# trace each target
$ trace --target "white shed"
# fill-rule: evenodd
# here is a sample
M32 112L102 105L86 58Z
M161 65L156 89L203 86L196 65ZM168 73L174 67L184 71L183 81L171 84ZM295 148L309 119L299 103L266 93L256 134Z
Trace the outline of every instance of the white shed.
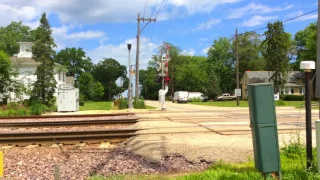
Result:
M60 112L66 112L70 111L74 112L79 110L79 90L78 88L70 87L61 87L58 89L57 104L57 111Z

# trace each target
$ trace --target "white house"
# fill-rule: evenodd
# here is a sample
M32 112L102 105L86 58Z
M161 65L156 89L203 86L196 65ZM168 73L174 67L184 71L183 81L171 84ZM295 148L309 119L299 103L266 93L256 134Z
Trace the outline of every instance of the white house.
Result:
M20 46L20 52L12 57L10 57L11 60L14 66L18 71L18 75L16 79L19 80L24 83L26 87L31 91L32 87L33 83L37 80L37 76L35 74L37 67L40 63L35 61L32 57L32 53L31 48L34 44L31 42L19 42ZM57 82L57 87L64 86L73 86L73 84L68 84L67 81L66 72L67 74L67 69L60 64L56 63L55 62L54 73L55 71L54 77ZM10 96L9 101L16 101L18 100L13 93L10 93ZM24 99L29 99L29 95L24 93L23 98ZM57 96L57 88L54 96L58 97Z

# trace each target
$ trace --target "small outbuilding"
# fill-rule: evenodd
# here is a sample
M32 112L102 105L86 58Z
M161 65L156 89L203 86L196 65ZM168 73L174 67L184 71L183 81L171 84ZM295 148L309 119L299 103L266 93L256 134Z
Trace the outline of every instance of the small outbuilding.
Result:
M74 112L79 111L79 90L78 88L70 87L60 87L58 88L57 105L57 111L60 112Z

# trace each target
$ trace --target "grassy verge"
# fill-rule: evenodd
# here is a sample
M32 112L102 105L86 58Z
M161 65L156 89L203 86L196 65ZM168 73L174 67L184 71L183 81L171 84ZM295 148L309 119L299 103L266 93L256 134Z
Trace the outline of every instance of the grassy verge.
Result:
M133 175L111 176L107 177L95 176L88 179L93 180L136 180L140 179L145 180L149 179L154 180L158 179L162 180L166 179L175 180L196 180L200 179L207 180L205 179L220 180L252 180L250 179L259 180L264 180L262 174L255 169L253 160L249 160L248 162L244 163L239 163L233 164L221 162L217 162L204 172L192 173L185 175L180 175L174 176L166 174L164 175ZM310 171L306 171L305 166L305 150L303 146L295 144L291 144L281 150L281 169L282 179L291 180L303 180L308 179L313 180L320 179L320 175L315 172L316 166ZM267 180L274 180L271 175L267 175ZM316 158L316 151L314 148L314 161Z
M145 105L146 108L144 109L157 109L157 108L153 106Z
M210 106L225 107L237 107L236 101L218 101L214 102L189 102L187 103L198 105ZM284 103L285 104L281 106L288 107L294 107L298 108L301 107L302 104L304 104L304 101L283 101ZM240 101L239 103L239 107L248 107L248 101ZM315 101L311 103L316 103L316 101Z
M79 106L80 111L93 110L110 110L112 109L111 104L114 102L100 102L86 101L84 104L84 106Z

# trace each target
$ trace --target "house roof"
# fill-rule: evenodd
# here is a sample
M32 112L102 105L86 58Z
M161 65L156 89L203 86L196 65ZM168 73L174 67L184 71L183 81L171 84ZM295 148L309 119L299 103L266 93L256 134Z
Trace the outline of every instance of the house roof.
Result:
M249 78L252 83L256 83L269 82L269 80L273 73L273 71L246 71L245 73L247 74ZM304 73L299 71L290 71L289 73L288 71L287 83L293 83L297 82L297 79L302 79L304 77ZM242 82L243 78L241 81Z
M17 63L32 65L39 65L40 63L35 61L34 59L30 58L23 58L25 57L19 58L15 56L11 57L10 56L11 61L16 64Z
M42 63L38 62L31 58L20 57L12 56L14 57L10 57L11 61L15 64L31 65L32 65L36 66L41 64ZM60 64L58 63L54 63L57 68L58 66L59 70L59 71L64 72L68 72L67 68L66 68Z

